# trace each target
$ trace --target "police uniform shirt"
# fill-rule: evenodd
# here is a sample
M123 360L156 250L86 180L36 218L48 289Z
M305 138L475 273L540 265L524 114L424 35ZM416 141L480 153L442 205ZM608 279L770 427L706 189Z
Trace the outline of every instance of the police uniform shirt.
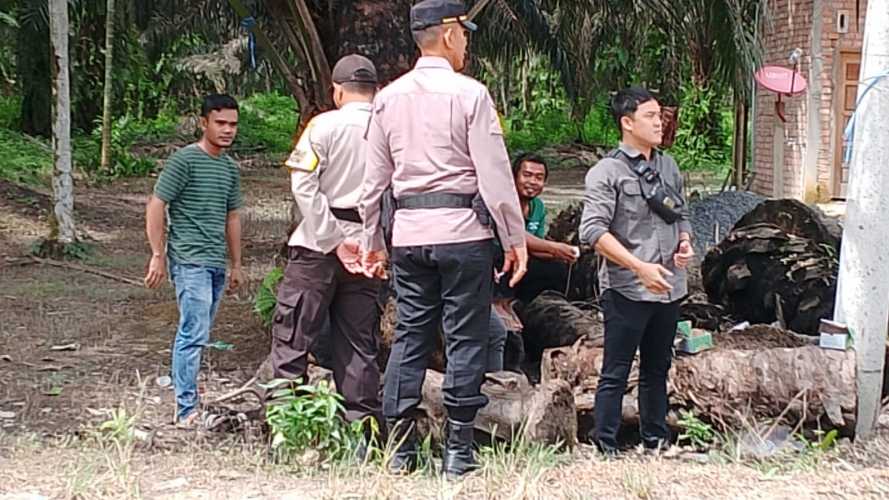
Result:
M524 245L524 223L497 114L487 89L477 81L454 71L446 59L438 57L420 57L414 69L377 93L367 136L368 152L363 196L360 207L365 226L364 247L380 251L380 203L384 190L391 185L396 199L415 194L442 192L471 194L480 193L495 223L503 248ZM397 247L444 244L477 241L493 238L493 230L482 225L472 210L464 208L398 210L395 216L392 245Z
M289 239L289 246L298 246L324 253L332 252L347 237L360 238L362 230L361 223L339 220L331 213L330 208L356 209L361 196L365 157L365 142L364 137L371 111L371 103L352 102L344 105L340 109L320 114L311 120L285 164L290 171L292 192L303 219Z

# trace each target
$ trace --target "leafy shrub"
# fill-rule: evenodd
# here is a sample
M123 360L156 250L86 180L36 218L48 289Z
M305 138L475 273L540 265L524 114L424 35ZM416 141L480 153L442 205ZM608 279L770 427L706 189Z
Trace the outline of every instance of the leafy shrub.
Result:
M350 424L344 421L342 417L344 410L342 403L343 398L327 382L322 381L315 385L301 385L293 387L289 380L275 380L267 387L273 390L272 397L273 403L267 407L266 416L272 438L271 447L279 460L286 461L312 449L320 453L322 460L342 460L352 458L363 436L364 421L357 421ZM373 419L366 419L372 425Z
M235 149L261 149L270 153L283 155L289 153L292 147L292 137L296 129L298 119L295 102L292 97L273 92L256 94L239 101L240 112L239 116L238 137Z
M549 146L579 141L585 144L598 144L605 145L616 144L619 139L619 135L613 123L610 113L607 96L600 97L581 122L572 116L570 107L565 99L546 100L545 104L536 104L537 112L526 115L518 112L504 119L506 141L510 150L534 151Z
M5 129L16 129L19 127L21 107L21 100L20 96L0 96L0 128Z
M730 166L732 155L732 143L733 115L730 103L715 88L701 88L689 82L681 86L682 92L679 111L679 124L674 145L670 149L670 153L683 170L707 170L717 172L726 172Z
M277 301L276 297L278 285L283 278L283 269L280 267L276 267L269 272L264 278L257 292L256 298L254 300L254 311L259 317L263 324L268 327L271 323Z

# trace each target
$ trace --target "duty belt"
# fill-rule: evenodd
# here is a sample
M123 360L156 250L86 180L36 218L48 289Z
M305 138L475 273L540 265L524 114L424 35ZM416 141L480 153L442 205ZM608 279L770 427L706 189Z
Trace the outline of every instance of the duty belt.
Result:
M440 193L427 193L405 196L399 199L395 200L395 209L426 209L449 208L461 208L472 209L474 199L477 194L453 193L442 192Z

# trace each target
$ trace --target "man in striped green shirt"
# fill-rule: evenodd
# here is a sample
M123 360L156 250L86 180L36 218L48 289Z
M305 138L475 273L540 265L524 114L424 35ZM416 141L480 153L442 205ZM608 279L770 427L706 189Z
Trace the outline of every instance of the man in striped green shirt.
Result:
M223 152L233 143L237 132L238 104L231 96L214 94L205 98L202 108L202 138L196 143L181 148L168 159L159 177L146 211L146 229L152 252L145 284L152 289L160 286L165 278L167 264L175 288L180 317L173 350L171 372L177 399L177 420L182 426L193 426L197 421L198 407L197 381L202 349L209 341L209 333L224 289L227 255L231 262L229 289L237 288L243 281L240 247L241 227L237 210L242 206L239 171L235 162ZM167 215L170 224L164 224Z

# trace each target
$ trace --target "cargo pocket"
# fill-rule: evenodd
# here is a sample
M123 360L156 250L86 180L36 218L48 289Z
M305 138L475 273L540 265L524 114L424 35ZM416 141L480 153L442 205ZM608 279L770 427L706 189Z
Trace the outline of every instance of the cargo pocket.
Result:
M292 342L294 336L296 325L296 316L298 312L299 296L295 296L284 302L279 299L272 320L272 334L274 338L280 342L288 344Z

